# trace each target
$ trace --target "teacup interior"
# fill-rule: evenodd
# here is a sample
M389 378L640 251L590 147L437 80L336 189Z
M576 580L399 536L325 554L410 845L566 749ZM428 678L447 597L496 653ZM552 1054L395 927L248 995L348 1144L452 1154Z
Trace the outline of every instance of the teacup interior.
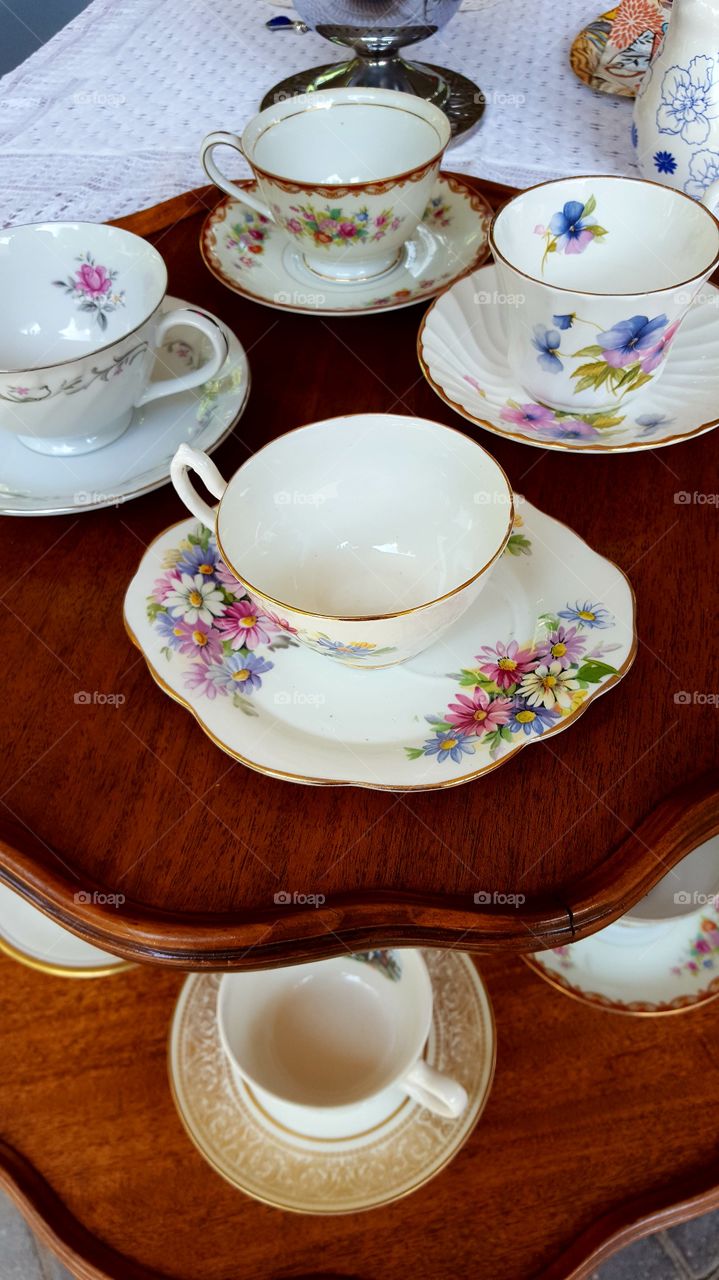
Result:
M379 1092L409 1068L419 1055L427 1035L431 1010L431 988L425 971L421 970L413 953L402 953L402 980L396 981L374 966L349 956L317 963L255 973L228 975L220 985L218 1013L226 1045L244 1077L277 1097L296 1104L318 1107L349 1105Z
M122 229L90 223L55 223L20 226L0 231L0 275L3 305L0 317L0 370L25 371L41 368L93 352L135 330L155 309L165 296L166 270L160 254L148 242Z
M243 135L243 144L251 162L265 171L294 181L332 185L342 185L385 179L425 164L441 151L449 139L449 128L438 109L408 95L386 92L372 96L357 91L349 102L321 91L292 109L292 101L264 111Z
M228 562L248 586L282 604L331 617L372 617L402 612L446 595L478 574L494 558L506 539L510 518L511 491L502 470L482 448L466 435L431 422L396 415L362 414L320 422L284 435L253 456L232 479L219 508L218 535Z
M594 294L634 294L679 286L708 271L719 254L719 225L705 207L674 189L639 180L596 176L544 183L522 193L501 210L493 226L493 239L499 253L515 269L551 285Z

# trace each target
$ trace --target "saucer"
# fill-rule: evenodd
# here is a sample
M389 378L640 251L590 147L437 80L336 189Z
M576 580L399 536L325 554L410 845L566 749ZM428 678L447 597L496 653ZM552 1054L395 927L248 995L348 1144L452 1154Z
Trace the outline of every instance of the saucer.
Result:
M493 302L500 290L495 265L488 265L455 284L432 304L423 320L418 337L418 358L425 377L441 399L464 417L495 434L540 448L574 452L605 453L657 448L683 441L713 429L719 422L719 289L707 283L676 337L660 377L640 391L624 412L587 414L552 411L533 402L511 373L506 359L506 338L502 310Z
M283 1209L308 1214L342 1214L368 1209L394 1201L417 1189L444 1168L471 1134L489 1096L495 1066L496 1040L490 1002L476 968L469 956L454 951L423 951L432 981L434 1001L433 1022L426 1050L427 1062L461 1082L469 1096L468 1107L457 1120L440 1118L406 1097L368 1128L331 1138L302 1135L278 1123L258 1102L246 1083L236 1078L221 1046L216 1015L219 974L196 974L187 978L178 999L170 1031L168 1068L173 1096L186 1132L210 1165L231 1184L256 1199Z
M221 612L232 602L230 575L219 560L214 538L191 518L167 529L146 551L124 599L125 626L158 684L192 713L211 740L237 760L268 775L303 783L353 785L396 791L439 789L470 781L505 763L524 747L570 726L597 696L614 686L631 667L637 647L633 591L621 569L594 551L569 528L515 495L516 513L513 533L480 597L434 646L402 665L362 672L363 647L352 653L357 668L342 665L347 658L327 636L313 635L323 654L314 653L260 613L250 646L232 653L217 626L208 626L196 646L191 626L178 636L176 622L162 602L181 572L199 557L204 565L203 590L212 583L222 595ZM530 680L533 669L551 647L558 656ZM551 687L533 685L548 674Z
M622 3L602 14L585 26L572 43L569 59L571 68L577 77L595 91L630 98L635 98L651 62L654 46L660 35L663 23L660 8L650 0L635 6L633 12L622 13ZM645 20L645 30L640 30ZM610 31L614 38L609 41Z
M229 342L228 360L218 376L204 385L149 404L136 410L129 427L121 436L97 451L72 457L49 456L30 451L8 432L2 433L2 457L0 461L0 515L32 516L74 513L118 505L159 487L169 480L171 459L182 441L210 452L219 446L237 422L245 406L250 387L249 363L241 344L229 328L219 321ZM196 329L178 326L164 345L151 379L184 374L207 358L210 346ZM164 312L192 304L170 296L165 298Z
M552 985L589 1005L625 1014L644 1015L665 1015L686 1011L719 997L719 910L706 905L700 910L677 920L658 936L653 931L645 944L641 939L642 927L633 928L639 939L612 941L613 925L581 941L523 958L530 967Z
M63 928L5 885L0 884L0 952L5 954L29 967L51 975L75 978L93 978L118 973L133 967L131 963L91 945Z
M210 271L229 288L253 300L275 308L303 314L340 315L399 309L432 297L449 284L480 265L488 254L488 230L493 210L468 182L452 174L441 174L435 193L413 237L405 245L400 263L374 280L349 284L323 279L306 267L300 249L266 219L238 201L225 196L204 222L200 238L201 253ZM236 184L252 192L258 184L249 180Z

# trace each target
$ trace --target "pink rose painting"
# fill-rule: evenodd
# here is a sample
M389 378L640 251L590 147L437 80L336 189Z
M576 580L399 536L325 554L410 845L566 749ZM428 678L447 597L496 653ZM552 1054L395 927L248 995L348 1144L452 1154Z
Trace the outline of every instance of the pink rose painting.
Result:
M91 313L100 329L105 330L108 325L108 316L125 304L125 291L114 288L117 272L97 263L89 252L76 259L80 264L73 275L69 275L65 280L57 280L52 283L62 290L79 304L79 311Z

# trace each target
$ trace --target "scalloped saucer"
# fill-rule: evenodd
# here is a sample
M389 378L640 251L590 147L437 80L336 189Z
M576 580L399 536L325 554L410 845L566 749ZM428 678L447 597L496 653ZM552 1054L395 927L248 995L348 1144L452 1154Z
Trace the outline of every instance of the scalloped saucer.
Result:
M229 342L229 358L217 377L203 386L155 401L135 411L127 432L101 449L73 457L49 456L30 451L9 433L3 432L0 465L0 515L33 516L83 512L118 505L157 488L169 481L171 461L180 443L187 442L210 453L222 443L241 416L250 391L249 363L238 339L225 323L214 317L221 324ZM180 375L205 359L204 338L193 328L178 326L164 345L151 380ZM162 313L192 304L168 295Z
M403 665L369 671L361 670L362 652L351 652L357 667L331 661L338 645L328 637L315 636L325 649L320 656L281 629L281 619L260 614L221 563L213 536L190 518L166 530L146 551L124 599L125 626L159 685L193 714L207 735L230 755L260 772L297 782L359 786L396 791L439 789L470 781L507 762L525 746L572 726L596 697L612 687L629 671L636 649L634 596L625 574L564 525L517 496L514 530L479 599L434 646ZM217 619L208 611L198 630L196 609L186 619L170 613L164 599L193 570L197 592L212 592ZM231 605L257 614L246 648L232 650L218 622Z
M690 1010L719 997L719 910L708 905L661 928L650 925L645 928L635 922L630 930L620 921L579 942L523 958L534 971L561 991L594 1007L631 1015L668 1015Z
M226 196L206 218L200 236L200 248L207 267L226 286L255 301L274 308L305 314L336 315L369 313L402 308L435 296L440 290L481 264L488 254L488 228L493 213L488 203L469 183L452 174L441 174L433 197L413 237L405 245L400 263L376 280L349 284L324 280L305 266L300 248L289 242L285 234L248 207ZM252 179L238 184L250 191L257 186Z
M432 980L434 1000L433 1021L426 1052L428 1062L462 1082L470 1100L460 1119L450 1120L438 1117L403 1095L387 1098L374 1124L336 1138L302 1136L278 1122L261 1106L248 1086L235 1076L220 1041L216 1015L218 974L188 976L179 996L170 1031L168 1067L173 1098L188 1135L211 1166L230 1183L252 1197L285 1210L309 1214L337 1214L369 1209L399 1199L417 1189L444 1168L471 1134L489 1096L495 1067L496 1041L491 1005L478 972L469 956L457 952L423 951Z
M512 375L507 362L503 313L494 301L501 289L493 263L454 284L431 305L418 334L418 357L424 375L439 397L465 418L495 434L539 448L586 453L620 453L632 450L657 448L681 442L715 428L719 422L719 290L708 283L679 330L660 377L639 392L623 416L618 408L614 413L615 425L596 427L591 422L596 415L568 414L536 416L537 406ZM574 430L578 418L584 426L580 438Z
M93 978L107 976L135 967L132 963L89 944L55 922L7 886L0 884L0 951L29 967L51 975L73 978Z

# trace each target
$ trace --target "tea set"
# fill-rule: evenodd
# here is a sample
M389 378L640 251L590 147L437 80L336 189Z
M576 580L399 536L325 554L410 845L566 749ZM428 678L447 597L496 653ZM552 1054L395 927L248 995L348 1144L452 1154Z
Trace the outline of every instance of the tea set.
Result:
M503 469L476 439L454 428L413 416L360 412L294 427L251 455L228 479L209 457L242 413L249 390L249 363L235 334L213 315L166 295L166 271L158 250L119 227L46 223L0 233L0 265L11 285L0 328L0 423L10 438L3 510L29 515L115 504L170 480L191 516L161 533L147 549L125 595L124 622L155 680L227 754L266 775L299 783L406 791L448 788L480 778L530 745L571 727L598 696L619 686L635 658L637 639L634 592L620 568L514 491ZM444 113L429 101L390 90L352 87L286 99L260 112L239 135L214 131L203 142L202 164L227 197L202 229L202 252L211 271L229 287L264 304L317 314L369 314L439 293L419 330L420 365L437 394L470 421L524 443L579 452L657 447L710 428L717 293L706 281L719 260L713 188L701 204L660 184L597 176L547 182L514 196L495 217L465 185L439 173L451 130ZM180 1117L204 1157L230 1182L266 1202L300 1212L340 1213L386 1203L421 1185L449 1160L475 1124L491 1088L496 1043L489 1000L472 960L455 952L375 950L287 968L187 978L173 1018L168 1069ZM701 846L631 913L599 934L528 960L541 977L591 1005L631 1013L676 1012L718 996L717 841ZM0 944L55 972L116 972L124 963L25 921L26 946L9 937L13 903L0 897ZM254 178L236 183L218 165L223 145L246 157Z

